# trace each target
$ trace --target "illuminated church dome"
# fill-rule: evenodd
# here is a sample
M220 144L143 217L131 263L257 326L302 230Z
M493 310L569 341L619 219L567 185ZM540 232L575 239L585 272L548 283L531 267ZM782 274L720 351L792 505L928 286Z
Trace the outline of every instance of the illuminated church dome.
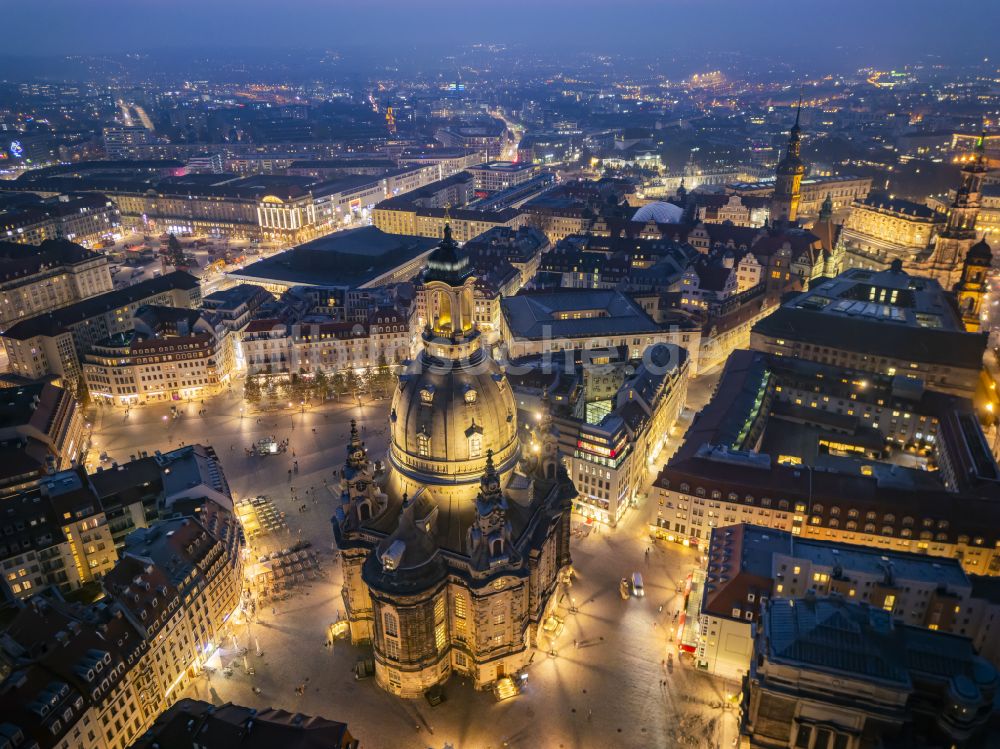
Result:
M467 256L460 251L447 228L445 238L429 257L425 283L429 321L423 335L425 350L401 375L390 413L390 449L387 461L396 474L394 489L412 494L423 487L433 487L435 494L470 500L474 498L486 464L487 451L492 451L500 477L505 481L519 456L515 402L504 374L482 348L480 335L473 325L473 280Z

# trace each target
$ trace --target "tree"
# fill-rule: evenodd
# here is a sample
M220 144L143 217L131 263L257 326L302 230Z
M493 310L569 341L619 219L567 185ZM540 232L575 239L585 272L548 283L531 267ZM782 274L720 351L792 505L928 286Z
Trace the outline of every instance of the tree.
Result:
M348 392L357 397L364 384L362 380L354 370L349 368L344 372L345 384L345 391Z
M272 401L278 399L278 390L276 382L272 379L267 382L265 391L267 398Z
M184 267L186 262L182 245L173 233L169 234L167 251L166 256L168 263L176 268Z
M317 369L316 373L313 380L313 389L315 396L322 402L326 400L329 395L330 387L330 381L325 372L321 369Z
M334 394L337 399L341 398L344 393L348 391L348 385L346 375L341 371L336 371L331 380L331 388Z
M258 378L253 375L248 375L244 385L244 397L247 402L254 405L260 402L263 393Z
M286 387L286 391L288 398L296 404L305 400L308 394L308 385L305 379L297 373L292 373Z
M75 393L77 402L81 408L86 408L91 405L91 399L89 389L84 377L82 375L77 378Z
M378 393L379 397L385 397L391 390L394 384L394 373L387 361L384 354L380 352L376 367L373 373L373 382L374 390Z

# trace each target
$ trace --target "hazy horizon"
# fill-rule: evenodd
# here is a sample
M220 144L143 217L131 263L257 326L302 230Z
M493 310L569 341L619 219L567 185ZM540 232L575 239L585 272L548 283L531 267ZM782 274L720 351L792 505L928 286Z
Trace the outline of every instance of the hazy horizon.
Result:
M387 0L375 0L360 6L325 3L320 0L288 0L280 4L261 0L179 0L154 5L125 0L38 0L4 9L7 31L3 55L8 59L91 55L150 54L165 58L187 54L247 55L330 49L391 64L394 59L443 59L455 48L476 44L527 45L541 54L593 52L652 58L686 57L692 59L729 52L770 58L801 67L851 69L870 64L900 65L910 62L937 60L947 65L979 62L990 53L1000 21L1000 4L994 0L958 0L945 8L933 0L841 1L715 0L708 4L697 0L622 0L613 4L603 0L510 0L501 6L440 0L416 4Z

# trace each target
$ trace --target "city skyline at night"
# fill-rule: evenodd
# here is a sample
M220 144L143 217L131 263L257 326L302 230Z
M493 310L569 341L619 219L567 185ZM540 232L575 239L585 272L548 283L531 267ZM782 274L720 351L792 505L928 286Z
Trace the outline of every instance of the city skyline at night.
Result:
M995 52L1000 6L990 0L864 2L512 0L504 4L229 0L158 2L40 0L6 9L0 80L0 745L5 749L597 749L995 749L1000 738L1000 64Z

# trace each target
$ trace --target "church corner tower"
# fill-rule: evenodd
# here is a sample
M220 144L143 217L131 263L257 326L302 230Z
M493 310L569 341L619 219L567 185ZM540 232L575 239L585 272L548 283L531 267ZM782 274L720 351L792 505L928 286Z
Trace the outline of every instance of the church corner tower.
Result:
M786 152L777 166L774 192L772 197L770 217L772 224L794 224L797 220L801 194L801 185L806 169L800 156L801 146L801 129L800 125L801 99L796 112L795 122L791 130Z
M964 324L969 332L979 332L981 325L982 302L986 294L988 274L992 264L992 250L984 238L969 249L963 262L961 278L954 290Z
M415 698L458 672L482 689L528 664L539 628L558 597L558 587L569 569L570 510L576 491L558 456L558 440L544 434L538 455L524 445L518 430L517 407L505 374L482 345L474 319L474 278L467 254L456 244L447 225L441 243L429 256L424 279L428 316L423 333L423 350L399 378L389 414L389 444L384 463L371 461L353 429L342 477L341 500L332 522L344 574L343 594L353 641L372 643L376 682L390 693Z

